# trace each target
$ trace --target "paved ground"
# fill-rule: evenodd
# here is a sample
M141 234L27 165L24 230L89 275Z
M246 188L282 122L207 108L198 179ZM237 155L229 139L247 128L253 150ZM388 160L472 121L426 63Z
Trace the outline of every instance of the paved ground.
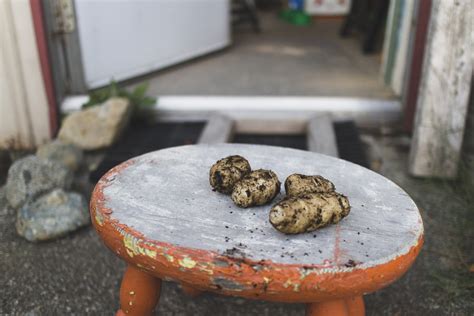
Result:
M310 96L340 96L386 98L393 95L382 83L380 72L380 55L362 55L360 48L360 41L355 38L342 39L337 35L342 20L316 20L311 26L301 27L288 24L278 19L276 13L270 12L262 15L262 33L257 34L245 25L240 26L234 34L232 46L220 51L165 70L156 72L134 81L148 80L150 84L149 91L150 95L287 95Z
M450 183L413 179L406 175L406 147L394 145L394 139L378 139L378 153L383 159L381 172L402 186L414 199L421 209L426 231L426 242L423 250L413 267L403 278L384 290L366 296L367 315L474 315L474 275L468 272L469 264L474 262L473 238L474 214L466 202L470 199L458 187L455 191ZM32 244L16 236L14 226L15 216L12 211L4 208L5 200L0 192L0 301L0 315L112 315L118 306L118 292L121 274L125 265L102 245L91 226L62 239L46 243ZM303 305L274 304L206 294L196 299L191 299L181 293L177 285L165 283L157 314L168 315L304 315Z

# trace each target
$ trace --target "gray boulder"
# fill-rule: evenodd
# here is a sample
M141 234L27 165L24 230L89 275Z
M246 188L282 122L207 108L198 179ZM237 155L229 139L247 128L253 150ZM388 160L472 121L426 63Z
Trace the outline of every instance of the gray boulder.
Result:
M94 150L107 147L113 144L118 138L128 123L132 112L132 107L127 98L111 98L102 105L91 107L81 111L73 113L66 117L59 132L58 138L64 142L73 144L85 150Z
M82 196L76 193L67 193L60 189L56 189L40 197L36 201L26 203L23 207L18 210L16 226L18 234L30 241L42 241L56 238L64 235L88 224L90 221L87 202Z
M28 156L14 162L8 172L8 176L6 186L6 196L9 203L13 208L18 208L28 200L34 199L35 197L48 191L54 188L61 188L68 189L71 185L73 179L72 172L60 163L54 161L33 156Z
M60 162L61 163L73 171L76 171L80 166L82 162L83 158L83 151L78 147L72 144L68 144L64 143L59 140L55 140L55 141L39 146L36 153L37 156L44 159L48 159Z

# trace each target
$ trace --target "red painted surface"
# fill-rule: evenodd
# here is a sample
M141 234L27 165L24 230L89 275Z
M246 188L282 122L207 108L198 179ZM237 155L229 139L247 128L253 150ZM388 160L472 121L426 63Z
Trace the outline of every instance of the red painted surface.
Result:
M120 291L120 309L116 315L138 316L151 315L159 299L161 290L161 280L154 277L132 266L128 266L123 278Z
M30 4L35 32L37 47L42 71L42 75L46 91L49 108L49 113L50 133L51 137L55 137L58 127L58 121L57 104L55 97L53 82L47 45L45 31L43 16L43 12L40 0L30 0Z
M365 316L365 307L362 295L349 298L345 299L340 299L332 300L324 302L308 304L306 311L306 316Z
M430 16L431 6L431 0L427 0L419 2L418 15L418 20L416 30L413 52L412 60L410 69L408 89L404 109L404 130L410 133L412 132L414 123L418 94L421 79L425 48Z
M346 302L349 313L349 315L354 316L361 316L365 315L365 306L363 296L356 296L345 300L347 301Z
M198 249L192 249L145 238L140 232L118 222L110 217L114 211L105 207L104 189L109 185L109 179L135 162L131 160L112 169L99 181L94 190L90 206L91 217L95 228L107 247L132 266L160 279L169 279L192 286L197 290L217 292L221 294L273 301L309 303L339 301L346 307L337 306L333 308L344 310L346 308L363 313L363 302L356 297L375 291L388 285L400 277L408 270L420 251L423 243L423 235L409 251L386 262L366 267L343 268L336 263L332 266L289 264L283 264L266 260L256 261L246 258L235 258L220 253ZM328 307L323 304L309 304L309 311ZM337 258L338 250L334 254Z

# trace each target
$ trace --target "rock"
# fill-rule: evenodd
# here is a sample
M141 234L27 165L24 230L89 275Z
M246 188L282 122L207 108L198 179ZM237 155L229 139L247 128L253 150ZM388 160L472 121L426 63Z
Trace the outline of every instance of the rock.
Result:
M37 156L44 159L48 159L57 161L61 163L72 171L76 171L80 166L83 160L83 151L78 147L72 144L68 144L64 143L59 140L55 140L55 141L45 144L39 147L36 153Z
M16 161L13 164L9 169L6 187L6 196L9 203L13 208L18 208L28 200L33 199L37 196L54 188L62 188L69 189L73 179L72 172L61 164L53 160L43 159L31 155Z
M94 151L86 152L84 155L84 164L89 172L92 172L96 170L105 158L106 154L106 150L96 150L98 151Z
M76 193L67 193L60 189L56 189L40 197L36 201L27 203L18 211L16 226L17 233L30 241L42 241L56 238L64 235L88 224L90 221L87 202L82 196Z
M73 144L85 150L93 150L107 147L115 142L128 123L130 119L132 108L128 100L124 98L111 98L102 105L91 107L81 111L70 114L64 121L57 137L64 142Z

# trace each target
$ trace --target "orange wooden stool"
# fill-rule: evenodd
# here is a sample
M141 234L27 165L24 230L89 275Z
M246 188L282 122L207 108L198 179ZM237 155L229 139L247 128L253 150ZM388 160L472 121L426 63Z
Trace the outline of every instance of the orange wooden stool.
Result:
M91 201L91 215L95 228L107 247L128 263L120 291L120 309L116 315L150 315L159 299L161 279L180 282L186 292L195 295L202 291L262 300L307 303L307 315L365 315L362 295L385 287L405 273L417 256L423 243L423 224L416 206L405 192L389 180L369 170L343 160L309 152L269 146L223 144L219 145L196 145L171 148L150 153L130 160L110 170L96 185ZM273 169L283 181L290 173L320 174L334 182L337 191L348 196L352 207L351 214L339 223L311 233L296 235L284 235L275 230L268 221L269 205L244 209L237 208L228 196L211 191L208 181L209 168L217 159L234 154L245 156L254 168ZM275 200L282 199L283 191Z

